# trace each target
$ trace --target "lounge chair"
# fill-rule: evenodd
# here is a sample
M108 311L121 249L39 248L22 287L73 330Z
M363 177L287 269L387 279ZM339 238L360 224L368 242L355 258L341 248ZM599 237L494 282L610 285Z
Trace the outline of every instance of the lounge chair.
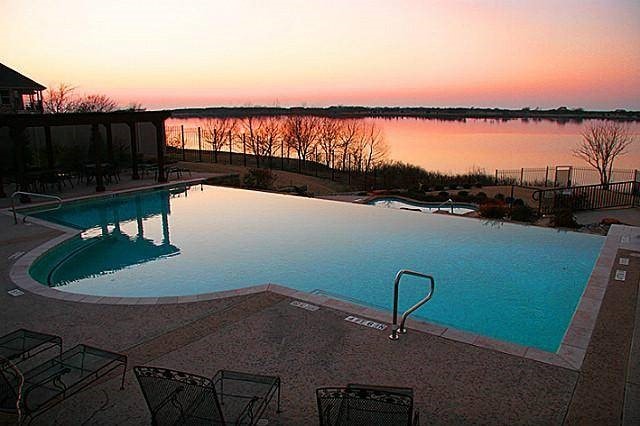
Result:
M351 384L346 387L327 387L316 389L320 426L334 426L347 425L351 426L398 425L414 426L419 424L419 417L418 412L413 413L413 390L409 388L389 387Z
M0 338L0 368L5 368L10 362L16 365L42 352L57 346L60 354L62 351L62 341L61 337L54 335L37 332L25 329L19 329L1 337Z
M139 366L133 368L151 414L153 425L220 424L253 425L258 421L277 390L277 412L280 412L280 377L268 376L221 370L211 379L187 373L161 368Z
M25 372L20 372L15 369L7 368L0 370L0 411L16 413L19 405L23 423L31 420L56 405L63 400L84 389L118 367L123 367L121 389L123 388L127 362L127 356L84 345L78 345Z

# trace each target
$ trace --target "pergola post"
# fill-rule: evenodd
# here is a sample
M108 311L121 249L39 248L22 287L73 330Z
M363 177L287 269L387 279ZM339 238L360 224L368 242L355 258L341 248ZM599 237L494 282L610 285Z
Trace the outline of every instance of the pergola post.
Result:
M51 126L44 126L45 141L47 157L47 163L48 169L54 169L55 165L53 145L52 146Z
M132 121L127 123L129 127L130 131L130 140L132 160L132 180L139 180L140 178L138 171L138 163L137 140L137 131L135 122Z
M154 122L154 126L156 127L156 139L157 157L158 173L158 177L157 182L162 183L167 182L167 178L165 172L165 160L164 156L166 139L165 141L165 133L164 120Z
M14 152L16 163L16 182L18 186L18 190L22 191L26 190L25 186L25 182L24 145L24 135L23 133L25 129L24 127L16 126L10 126L10 136L13 141L14 145Z
M104 192L105 190L102 167L102 147L100 133L98 124L91 124L91 140L94 148L95 154L94 156L95 164L96 192Z
M106 123L105 126L106 130L107 146L107 156L108 164L109 162L112 166L116 164L114 163L113 140L112 127L111 123Z

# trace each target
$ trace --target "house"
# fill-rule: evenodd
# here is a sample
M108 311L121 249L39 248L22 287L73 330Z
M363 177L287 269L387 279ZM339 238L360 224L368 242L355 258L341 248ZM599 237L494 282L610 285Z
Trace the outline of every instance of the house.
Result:
M43 113L42 91L47 88L25 76L1 63L0 64L0 113Z

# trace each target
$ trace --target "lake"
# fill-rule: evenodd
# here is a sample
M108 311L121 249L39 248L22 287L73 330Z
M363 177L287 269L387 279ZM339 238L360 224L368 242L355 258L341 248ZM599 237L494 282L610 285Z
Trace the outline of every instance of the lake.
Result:
M594 120L585 120L581 123L560 123L548 120L533 120L515 119L511 120L483 119L446 120L415 118L366 118L364 120L380 128L389 147L389 158L418 165L430 170L445 172L461 173L476 169L484 169L491 174L497 169L531 168L558 165L588 166L583 161L573 156L572 151L581 140L581 131ZM636 140L627 155L620 157L615 164L615 168L630 169L640 168L640 123L632 123L628 125ZM167 127L183 125L187 128L196 128L203 123L203 118L173 118L166 121Z

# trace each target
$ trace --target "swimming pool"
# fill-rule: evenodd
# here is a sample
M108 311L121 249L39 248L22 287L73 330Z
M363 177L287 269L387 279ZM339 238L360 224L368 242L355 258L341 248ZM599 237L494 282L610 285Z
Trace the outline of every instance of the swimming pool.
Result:
M127 297L191 295L273 282L307 292L322 292L388 310L392 304L392 281L398 269L408 268L434 275L437 284L434 298L414 314L431 322L554 352L566 331L604 240L599 236L443 215L426 215L362 205L219 187L199 186L150 191L65 205L60 210L35 214L40 218L85 230L80 235L47 252L32 265L30 275L41 283L66 291L93 295ZM405 309L424 295L424 283L408 277L401 290L400 307Z
M446 203L423 203L402 198L392 197L384 197L382 198L377 198L367 202L367 204L379 207L398 209L416 211L427 213L443 212L461 215L472 212L477 210L477 207L468 203L459 203L453 202L452 204Z

